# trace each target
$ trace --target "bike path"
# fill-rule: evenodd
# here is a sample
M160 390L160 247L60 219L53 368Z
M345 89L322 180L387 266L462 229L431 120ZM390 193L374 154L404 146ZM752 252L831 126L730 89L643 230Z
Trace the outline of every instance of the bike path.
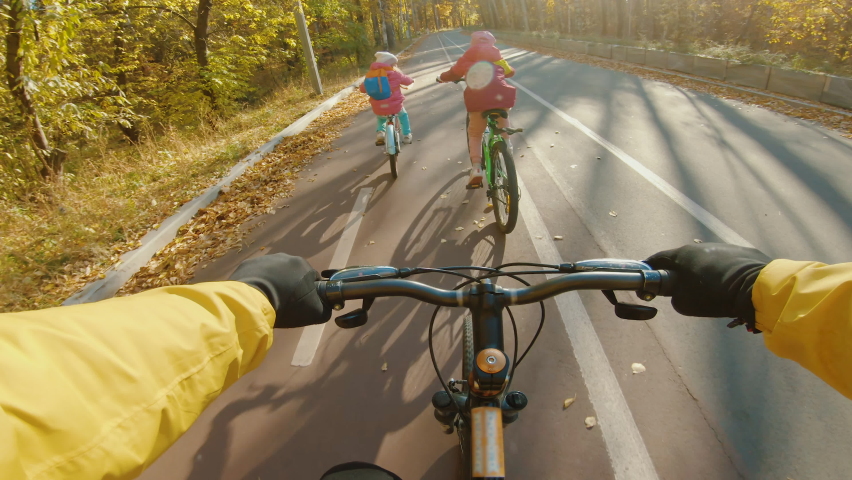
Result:
M332 322L322 332L316 355L308 367L290 366L301 338L298 331L279 332L266 362L213 403L193 428L142 477L145 478L314 478L334 464L352 460L374 461L409 478L453 478L458 461L455 436L444 436L431 414L430 395L438 389L424 337L432 309L411 300L378 300L371 310L370 323L360 329L340 330ZM398 266L465 264L491 265L511 261L538 261L524 217L509 238L498 233L482 192L464 190L467 162L461 87L430 83L458 54L446 39L461 44L465 37L450 33L440 39L433 34L402 68L418 80L406 103L418 142L402 152L399 179L393 180L378 148L372 145L374 120L364 112L336 144L341 150L319 158L298 184L296 196L252 235L250 247L215 261L197 280L224 278L246 257L281 251L306 256L319 270L332 264L358 195L366 188L373 190L347 260L349 264L390 264ZM660 478L735 478L738 474L728 456L738 449L710 413L727 405L713 397L693 399L690 367L685 370L658 324L683 334L681 349L701 345L702 328L666 311L649 324L619 321L599 292L580 294ZM618 254L638 258L667 245L651 232L667 233L684 244L698 227L670 199L638 181L616 163L606 163L606 169L569 185L573 189L589 188L597 196L619 200L616 228L589 223L586 210L605 202L596 196L575 208L566 200L564 180L578 178L575 158L596 152L597 147L564 127L550 128L560 120L521 94L512 118L528 131L513 138L520 173L549 232L565 237L557 246L565 261ZM599 427L587 432L582 419L595 413L555 302L549 301L544 333L518 372L513 386L529 395L530 405L506 432L507 468L511 478L613 478L611 459ZM460 375L460 310L439 318L435 343L445 377ZM535 312L526 307L517 312L521 339L529 339L537 327ZM565 84L531 86L527 67L515 79L542 95ZM708 338L725 353L730 332L716 329ZM663 216L652 223L626 213L634 209ZM617 236L617 247L631 244L630 256L600 240ZM536 55L520 53L513 65L543 60ZM761 351L757 339L748 338L739 350ZM630 364L639 361L649 368L644 374L631 375ZM733 401L748 398L750 392L727 391ZM562 400L577 395L577 402L563 412ZM454 284L450 279L427 279L446 288ZM580 106L594 114L594 101ZM730 380L728 370L715 383ZM484 217L484 229L472 223ZM628 181L624 183L608 183L614 177ZM548 72L550 79L559 78L556 70ZM620 229L632 230L626 239Z

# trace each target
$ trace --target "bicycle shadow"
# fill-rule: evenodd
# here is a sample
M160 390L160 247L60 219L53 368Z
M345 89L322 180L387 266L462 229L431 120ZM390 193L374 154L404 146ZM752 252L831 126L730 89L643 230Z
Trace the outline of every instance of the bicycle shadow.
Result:
M409 300L378 300L370 311L370 323L358 329L342 330L332 324L312 367L297 370L284 382L281 364L274 348L262 366L241 382L264 387L231 401L213 415L203 443L197 451L188 478L195 480L242 478L317 478L331 466L353 460L375 462L405 478L454 479L461 465L455 435L444 435L432 416L431 395L439 389L428 352L428 326L434 307ZM505 253L505 238L493 223L481 229L474 229L457 241L444 243L435 241L437 233L451 231L481 208L458 209L459 202L438 202L443 192L452 191L455 199L478 197L483 192L463 190L467 175L460 173L441 186L411 221L387 263L395 266L492 265L502 263ZM433 332L436 357L444 379L460 375L461 309L441 309ZM427 275L421 281L443 288L454 288L458 277ZM273 252L293 242L286 234L272 243ZM296 226L289 235L302 235L300 226ZM341 182L341 188L351 188L352 182ZM386 180L377 177L370 183L376 185ZM404 451L406 459L391 456ZM320 241L315 232L307 240ZM240 439L249 440L250 446L241 445ZM389 368L383 373L380 367L384 362ZM316 378L316 373L325 371L329 373ZM298 245L308 245L303 236Z

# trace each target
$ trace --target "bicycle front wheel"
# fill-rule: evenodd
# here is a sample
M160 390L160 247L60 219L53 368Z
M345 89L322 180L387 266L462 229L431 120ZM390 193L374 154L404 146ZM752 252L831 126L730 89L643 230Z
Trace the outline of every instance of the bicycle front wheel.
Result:
M492 148L491 156L492 162L490 191L495 217L499 230L505 234L511 233L516 226L519 210L518 206L520 195L517 175L512 155L507 143L503 141L495 144Z

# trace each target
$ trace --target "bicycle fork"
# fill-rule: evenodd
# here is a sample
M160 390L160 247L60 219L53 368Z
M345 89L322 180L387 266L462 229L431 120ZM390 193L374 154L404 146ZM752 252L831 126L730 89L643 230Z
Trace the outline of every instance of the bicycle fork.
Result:
M447 434L452 434L455 428L459 429L461 446L466 456L470 456L472 478L505 478L505 468L503 446L503 427L516 421L520 412L528 403L527 397L520 391L505 392L510 383L511 360L503 350L502 313L504 306L502 288L488 281L472 287L471 291L474 304L470 307L473 330L473 360L469 377L461 380L450 379L447 390L436 392L432 398L435 416ZM469 435L463 435L469 428Z

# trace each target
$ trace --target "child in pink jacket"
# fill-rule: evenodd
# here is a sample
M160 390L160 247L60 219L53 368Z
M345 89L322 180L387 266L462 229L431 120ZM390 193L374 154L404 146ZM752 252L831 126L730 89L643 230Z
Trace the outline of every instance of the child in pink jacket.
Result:
M403 106L404 96L401 90L401 85L408 86L415 81L401 72L396 66L398 62L397 57L388 52L376 52L376 61L370 65L370 70L383 69L387 71L387 78L392 93L389 98L382 100L371 98L370 101L373 111L377 116L377 132L376 145L385 145L385 123L387 115L397 114L403 134L402 142L410 144L413 138L408 114ZM359 88L362 93L366 93L363 82Z
M439 76L438 81L443 82L457 81L465 78L467 85L464 92L464 100L468 115L468 129L469 153L472 166L469 179L469 187L480 187L483 181L481 139L486 127L486 121L482 116L482 112L491 109L503 109L508 111L514 106L516 95L515 88L507 84L505 79L514 75L514 71L503 58L499 50L495 45L496 38L488 31L478 31L471 34L471 45L453 67ZM500 117L497 122L499 127L504 128L509 126L508 119ZM504 133L503 137L508 140L508 135Z

